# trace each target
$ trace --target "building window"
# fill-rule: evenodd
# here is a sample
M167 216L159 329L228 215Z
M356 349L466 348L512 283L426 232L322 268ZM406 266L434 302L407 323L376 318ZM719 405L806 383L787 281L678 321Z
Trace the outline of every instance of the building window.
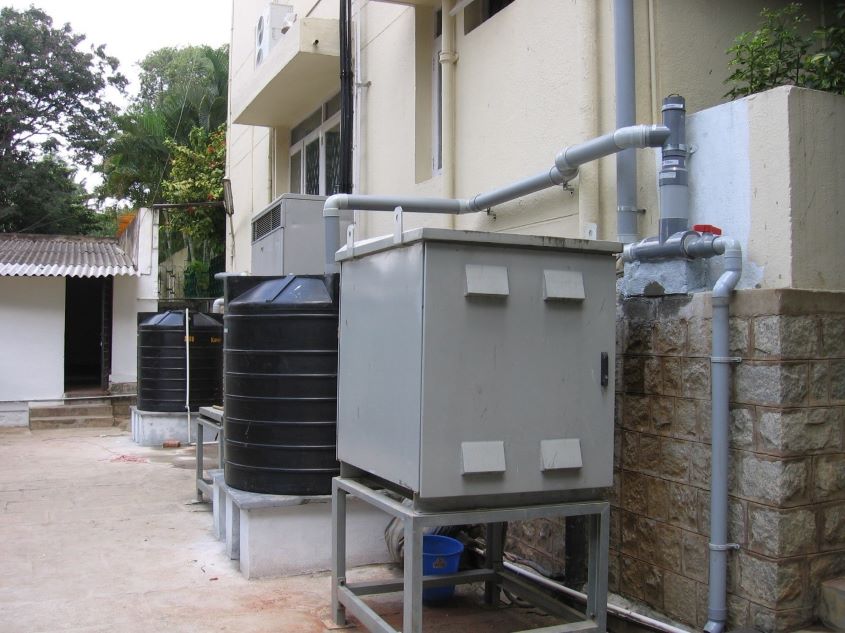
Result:
M468 33L515 1L516 0L475 0L464 8L464 34Z
M340 96L338 93L291 130L290 155L290 192L328 196L339 192L340 168Z

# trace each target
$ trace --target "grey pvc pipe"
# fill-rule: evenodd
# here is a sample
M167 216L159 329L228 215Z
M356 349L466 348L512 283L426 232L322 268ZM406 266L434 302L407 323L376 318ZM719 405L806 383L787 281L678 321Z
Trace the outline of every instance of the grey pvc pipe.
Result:
M711 487L708 607L708 621L704 629L708 633L724 633L727 616L727 554L737 545L728 543L728 476L730 400L729 315L730 297L741 277L742 265L741 245L733 238L709 235L700 235L694 232L679 232L662 243L653 237L625 247L622 258L626 261L645 261L675 257L707 258L723 254L724 271L715 284L712 293L711 410L712 447L711 460Z
M685 99L678 95L673 95L664 99L662 108L663 124L670 129L670 136L663 148L661 169L659 175L659 193L660 205L659 238L662 243L671 235L689 229L689 192L687 162L688 153L686 144Z
M636 103L635 94L635 65L633 0L614 0L613 10L614 32L616 108L616 127L620 128L632 125L635 120ZM626 150L619 153L616 158L617 178L617 239L624 244L633 243L638 237L636 159L634 150Z
M719 237L713 241L714 251L724 254L724 271L714 286L712 296L711 414L711 424L712 430L710 534L708 605L708 621L704 628L709 633L720 633L724 631L727 618L726 589L728 549L736 547L728 543L728 484L730 365L729 352L729 307L730 295L738 283L741 273L741 247L735 239Z
M619 129L610 133L564 149L557 154L554 165L551 169L469 199L428 198L407 196L385 196L338 194L329 197L324 204L325 244L325 269L327 274L338 272L339 268L333 258L340 245L339 214L341 209L380 211L392 212L399 206L405 212L461 214L483 210L568 181L576 176L578 167L583 164L615 153L627 148L659 147L663 145L670 133L668 127L655 125L638 125Z
M556 185L560 185L565 182L564 177L554 166L552 169L492 191L478 195L468 201L468 206L471 211L481 211L486 209Z
M324 269L326 275L335 274L340 272L340 266L335 260L335 254L339 247L340 241L339 207L336 206L324 206L323 214L324 220ZM326 205L331 199L338 196L333 196L326 200Z

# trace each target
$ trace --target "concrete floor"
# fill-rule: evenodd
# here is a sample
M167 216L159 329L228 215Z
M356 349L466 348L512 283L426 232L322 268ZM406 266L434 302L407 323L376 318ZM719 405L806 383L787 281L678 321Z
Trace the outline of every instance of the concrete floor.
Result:
M168 633L213 631L323 633L329 618L330 576L323 574L246 582L211 533L210 506L193 503L193 453L191 449L152 449L135 446L126 432L111 429L0 430L0 631L5 633L61 631L125 633L159 631ZM425 631L505 632L552 625L557 621L528 609L512 606L486 610L479 602L480 588L464 587L448 608L425 609ZM372 606L398 628L401 624L401 597L396 594L374 600ZM361 578L397 573L390 568L370 567L353 571Z

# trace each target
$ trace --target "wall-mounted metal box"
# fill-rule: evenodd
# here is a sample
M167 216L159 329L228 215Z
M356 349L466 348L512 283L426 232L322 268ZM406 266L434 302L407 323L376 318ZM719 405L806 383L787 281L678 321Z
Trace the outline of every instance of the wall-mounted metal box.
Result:
M324 234L322 210L326 197L288 193L282 195L255 216L252 221L251 274L277 276L292 274L321 274L324 270ZM341 214L341 230L345 231L347 226L352 222L353 211L346 211Z
M615 257L620 244L558 238L429 229L406 231L398 244L393 237L363 242L341 249L341 293L338 404L338 458L342 463L373 474L412 492L418 506L499 505L536 500L573 498L572 491L612 486L615 322Z

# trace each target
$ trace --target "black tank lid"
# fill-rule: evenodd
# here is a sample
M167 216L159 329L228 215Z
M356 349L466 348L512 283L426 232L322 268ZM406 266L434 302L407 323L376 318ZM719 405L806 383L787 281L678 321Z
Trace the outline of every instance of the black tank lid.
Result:
M285 277L269 280L259 284L230 302L227 307L227 313L244 313L290 311L336 310L336 276L319 276L291 275Z
M185 322L185 312L182 310L170 310L150 317L142 322L139 326L154 328L184 328ZM219 321L208 315L201 313L190 313L190 324L191 328L221 328L222 326Z

